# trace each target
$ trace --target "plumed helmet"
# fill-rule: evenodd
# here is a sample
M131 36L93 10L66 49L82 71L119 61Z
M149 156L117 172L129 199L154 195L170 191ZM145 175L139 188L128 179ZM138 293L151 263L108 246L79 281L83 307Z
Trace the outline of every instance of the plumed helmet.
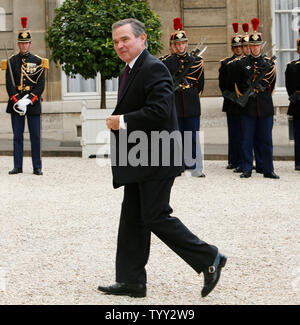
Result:
M239 27L239 23L235 22L233 23L232 24L232 25L235 35L232 36L231 41L231 46L234 47L242 46L242 36L240 35L238 35Z
M258 32L258 28L260 24L260 20L257 18L253 18L251 21L251 22L253 29L253 33L250 34L249 39L249 44L258 45L259 45L263 43L263 40L262 33L260 33Z
M173 42L176 43L174 42L184 41L188 41L187 35L186 34L184 30L183 32L183 26L181 20L182 19L177 17L173 19L173 26L175 31L173 37Z
M31 42L32 38L31 37L31 32L27 28L28 17L21 17L21 24L23 28L23 30L20 30L18 33L18 42Z
M249 43L249 23L243 23L242 26L243 32L244 30L244 35L242 37L242 45L248 45Z

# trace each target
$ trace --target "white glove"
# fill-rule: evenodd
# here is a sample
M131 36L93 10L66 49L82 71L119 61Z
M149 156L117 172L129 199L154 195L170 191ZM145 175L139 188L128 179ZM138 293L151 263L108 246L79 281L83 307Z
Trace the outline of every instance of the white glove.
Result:
M23 104L25 103L21 102L21 100L17 103L18 109L22 112L18 113L21 115L25 115L27 110L27 106Z
M27 106L28 104L32 104L32 101L26 97L30 96L27 94L20 100L16 103L14 104L13 109L21 116L25 115L27 110Z
M24 110L22 109L25 105L26 108L28 106L26 105L32 104L32 101L26 97L30 96L29 95L28 93L27 95L25 95L22 99L18 101L18 106L21 107L23 107L20 109Z

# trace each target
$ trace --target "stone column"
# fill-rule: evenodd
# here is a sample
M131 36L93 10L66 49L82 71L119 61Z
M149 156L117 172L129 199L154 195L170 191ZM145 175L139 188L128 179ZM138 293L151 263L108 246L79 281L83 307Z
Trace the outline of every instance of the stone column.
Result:
M0 60L7 59L6 52L4 48L5 46L7 50L8 56L12 55L14 52L14 45L15 43L13 39L14 36L13 31L13 4L11 0L0 0L0 56ZM5 83L5 71L0 70L0 102L7 102L8 98Z
M46 57L49 59L50 67L48 74L47 87L48 89L47 94L47 101L58 101L62 99L61 74L61 68L56 66L56 64L52 61L50 61L50 57L51 53L50 49L46 46ZM45 0L46 12L46 27L50 27L52 23L55 16L55 15L54 11L57 6L57 1L55 0Z

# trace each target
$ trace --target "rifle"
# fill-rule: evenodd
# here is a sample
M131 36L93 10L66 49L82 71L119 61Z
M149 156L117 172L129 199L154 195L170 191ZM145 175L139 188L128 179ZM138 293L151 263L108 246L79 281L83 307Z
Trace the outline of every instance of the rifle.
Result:
M266 50L265 54L263 54L264 57L268 56L272 54L274 49L276 45L275 44L273 45Z
M225 90L222 94L223 97L227 99L236 104L237 102L238 96L237 98L236 92L232 92L228 90ZM275 45L274 45L263 55L266 56L273 50L273 49ZM262 50L264 49L267 43L266 40L262 45ZM252 78L249 79L247 83L250 85L251 85L251 80Z
M230 100L231 102L236 103L237 99L237 97L236 92L232 92L227 89L222 93L222 96L226 99Z
M201 51L199 47L198 47L191 51L191 53L187 55L182 64L184 68L179 67L177 71L173 74L174 86L174 92L180 89L180 82L181 82L185 85L189 85L188 81L186 80L185 76L189 70L193 65L196 59L196 57L200 57L206 50L207 46Z
M296 104L298 102L300 102L300 93L299 91L295 91L289 98L289 99L291 103Z
M258 75L254 82L250 83L250 85L243 95L237 99L236 103L242 107L243 108L247 105L248 101L251 96L255 95L254 89L257 87L261 87L260 82L265 76L268 72L271 66L267 61L263 67L262 67L261 71ZM273 62L275 61L277 57L275 56L274 55L271 59L272 63Z
M16 86L13 74L12 69L8 55L6 44L4 42L4 46L5 48L6 54L8 65L10 75L12 83L14 87L15 89L16 87Z

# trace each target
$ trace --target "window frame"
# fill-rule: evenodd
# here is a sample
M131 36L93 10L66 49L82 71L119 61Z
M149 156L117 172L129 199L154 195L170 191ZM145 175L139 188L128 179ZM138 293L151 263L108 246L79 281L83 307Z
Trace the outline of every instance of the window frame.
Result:
M62 95L62 99L65 100L73 100L84 99L99 100L101 97L101 80L99 72L95 78L96 86L96 91L94 92L68 92L67 89L67 79L68 77L62 69L61 70L61 79Z
M288 49L279 49L277 48L276 39L276 28L275 24L276 18L275 18L277 13L291 13L295 12L295 10L294 9L280 10L276 10L275 1L277 0L273 0L271 1L272 19L273 23L272 24L272 41L273 51L273 55L275 55L281 52L291 52L296 51L296 45L294 48ZM278 87L275 86L275 94L287 94L286 88L282 86ZM300 7L298 11L297 11L299 14L300 16Z

